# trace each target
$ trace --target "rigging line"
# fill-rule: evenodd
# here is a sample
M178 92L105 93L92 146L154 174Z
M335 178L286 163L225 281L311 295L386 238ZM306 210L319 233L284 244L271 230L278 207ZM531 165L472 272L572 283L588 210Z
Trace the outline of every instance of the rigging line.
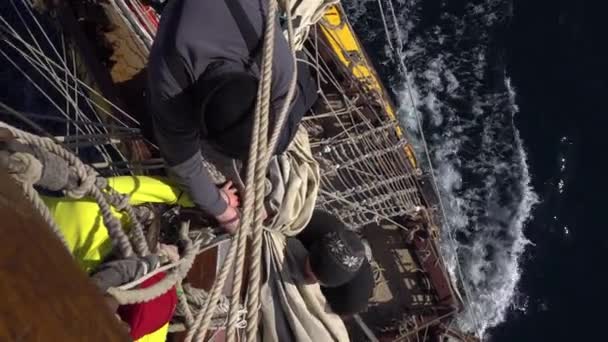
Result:
M403 48L403 42L401 38L400 29L393 7L392 0L389 0L389 4L391 11L400 48L398 52L398 59L403 70L410 100L412 104L412 110L416 117L419 132L420 132L425 152L428 165L429 165L433 188L436 191L440 209L444 219L444 224L447 229L448 236L453 246L456 246L456 241L453 235L452 231L439 189L435 175L434 169L430 155L428 145L423 130L423 126L412 91L407 68L402 54ZM471 300L472 299L470 290L468 284L465 280L458 256L456 259L456 265L458 276L459 277L466 295L468 297L466 301L470 309L471 315L477 326L477 331L475 333L480 336L481 334L481 323L476 307L472 305Z
M19 119L43 136L52 139L56 143L60 144L54 136L52 135L42 127L30 119L22 113L16 110L4 103L4 102L0 101L0 112L2 112L13 116Z
M130 127L128 125L109 111L101 106L91 99L84 93L73 86L68 84L67 86L73 89L86 99L89 104L93 103L92 104L114 120L118 123L126 127ZM74 81L88 89L120 112L136 124L139 125L139 122L126 113L125 112L92 88L74 76L71 77ZM32 64L32 66L36 65L44 70L46 70L44 66L41 66L37 63L24 51L8 40L5 39L4 42L21 54L23 58ZM37 51L34 53L40 53L52 63L56 64L43 54ZM60 66L56 65L54 66L61 70L65 70ZM18 40L22 38L19 37L13 37ZM99 123L103 121L98 118ZM22 42L24 44L28 43Z
M407 169L400 169L397 164L398 164L398 158L396 158L394 154L403 153L400 149L399 151L392 151L387 153L383 153L374 158L380 163L378 163L387 173L384 174L397 175L405 171L408 175L412 173ZM372 141L372 137L376 138L381 139L390 144L393 142L387 139L383 139L384 137L374 134L371 136L364 136L362 141L369 149L373 149L375 146L374 141ZM403 178L401 179L393 185L397 188L394 189L406 189L410 188Z
M392 157L385 154L383 154L375 159L381 164L381 168L385 171L391 170L394 172L396 172L395 166L396 158L390 158ZM353 105L351 108L351 112L354 111L361 115L365 122L362 123L367 125L365 126L370 126L367 118L361 113L358 110L354 105L349 99L345 99L348 105ZM351 116L350 118L353 125L352 129L356 130L360 123L359 120L356 120ZM352 146L355 141L351 138L344 139L346 140L352 153ZM370 145L369 141L363 139L363 148L365 145L372 150L374 150L374 146ZM358 144L355 149L360 150ZM401 182L400 186L407 185ZM374 130L377 127L372 126ZM335 120L339 120L337 116ZM387 142L392 143L391 140ZM359 123L354 123L356 121ZM386 139L383 140L387 141Z
M111 130L116 131L127 133L136 134L140 134L140 130L137 128L133 128L113 125L111 124L82 121L70 119L53 117L48 115L29 112L21 112L24 116L37 119L42 121L65 122L75 125L79 124L93 126L106 127Z
M385 157L386 157L384 153L379 156L371 156L371 159L375 159L380 165L380 169L383 169L383 174L391 174L390 170L391 168L387 166ZM371 150L378 149L372 145L368 145L364 138L362 146L360 148L358 143L353 138L352 143L346 144L352 152L350 153L356 153L352 150L354 145L357 151L365 150L365 144ZM366 162L361 163L366 167L368 171L373 172L374 167L378 167L377 164ZM357 125L359 120L355 120L355 119L351 114L349 117L352 125L356 127ZM361 115L363 120L366 124L368 119L363 115ZM352 103L350 103L350 99L345 99L345 103L355 105ZM356 111L356 107L351 106L358 115L360 113ZM357 130L355 127L355 132Z
M1 111L14 116L18 118L31 127L35 130L39 131L42 135L52 140L52 141L60 146L65 146L47 131L43 128L38 125L34 122L30 120L20 112L0 101L0 109Z
M33 86L57 109L59 113L66 117L66 114L60 106L35 82L32 79L16 62L5 53L3 49L0 49L0 54L6 58L18 71L20 71L23 76L30 81ZM107 151L104 146L95 146L95 149L99 151L103 159L107 161L105 154L107 154ZM117 148L116 150L121 158L125 158ZM85 126L85 130L89 128Z
M344 75L352 82L357 85L357 88L360 93L364 93L368 92L360 86L365 86L365 85L349 73L350 74ZM330 36L328 38L341 48L345 52L344 57L351 63L355 62L345 53L349 50L343 46L342 42L338 41L336 37ZM343 94L346 94L343 88L335 77L332 81L337 89ZM371 112L375 114L376 119L382 119L376 110L375 110L368 105ZM372 69L367 60L362 60L364 66L370 70ZM331 57L337 65L343 64L336 57L332 55ZM325 66L328 70L331 70L327 64L326 60L320 60ZM328 49L332 49L326 43L322 42ZM377 92L374 92L382 97L382 95Z
M349 108L354 107L353 109L364 122L363 123L367 124L369 128L374 128L369 124L369 120L353 102L342 86L325 60L319 60L323 63L323 67L319 63L319 70L324 74L328 82L333 85L337 93L337 95L341 95L344 100L344 105ZM360 87L361 82L355 78L349 75L349 80L358 86L356 87L360 93L366 93L366 91ZM376 110L367 104L367 106L374 115L376 119L381 120L386 119L380 116ZM339 64L341 62L336 60L334 61ZM322 91L321 94L325 94Z
M336 82L333 78L334 76L329 73L324 69L328 69L323 67L322 72L323 72L327 73L331 82L335 84L334 85L339 92L341 92L344 96L344 91ZM389 160L385 159L389 157L390 156L382 156L379 161L383 161L382 163L385 168L386 163L390 160L393 161L388 164L392 165L390 168L394 169L394 158L390 158ZM365 124L370 125L368 120L369 120L366 116L361 114L360 110L356 110L359 108L355 108L354 111L361 115L364 122L362 123ZM347 105L352 105L351 101L347 101ZM352 128L356 130L357 126ZM403 158L398 158L396 159L400 160ZM346 132L348 131L342 131L344 132L342 133ZM373 112L377 115L377 113ZM402 182L402 186L404 185ZM309 53L308 50L307 53ZM327 103L327 98L326 101Z
M29 61L40 74L52 85L54 84L52 81L48 80L48 75L42 72L31 63L33 62ZM23 56L27 56L26 55L23 51L18 50ZM29 79L32 83L36 83L34 82L28 77L28 81ZM11 45L11 43L6 40L4 41L10 44L8 45ZM26 74L24 71L20 70L24 75ZM13 65L17 64L15 63L17 62L13 62ZM63 116L69 117L67 114ZM45 68L43 63L42 69L43 68ZM58 91L61 93L61 90ZM67 102L67 97L66 100Z
M0 54L6 58L18 71L20 71L23 76L30 81L35 88L54 106L57 110L65 116L67 116L66 115L62 108L52 99L50 97L45 91L43 91L37 83L33 81L29 75L21 68L5 53L3 49L0 49Z
M74 117L78 120L79 112L79 105L78 101L79 97L76 87L73 94L75 103L74 112ZM76 75L76 63L74 49L70 44L69 50L71 53L72 69L70 73L73 75ZM70 91L69 90L68 72L65 73L65 78L66 92ZM61 35L65 50L65 35L62 31ZM78 153L79 147L78 142L75 149ZM85 101L90 107L91 107L90 103ZM67 61L67 55L64 59ZM95 113L94 109L92 113ZM77 87L77 84L74 85ZM68 134L69 136L69 131Z
M351 181L344 181L339 171L337 175L341 181L344 185L349 184L356 183L356 177L352 176L352 174L347 170L346 174L344 176L345 178L347 174ZM351 140L354 138L348 133L353 127L347 129L344 124L340 119L336 117L335 119L339 124L342 128L342 133L346 133ZM325 100L327 105L332 112L336 111L328 100L324 93L322 93L322 96ZM365 154L357 147L357 152L353 152L351 146L351 152L355 155L360 155ZM331 149L332 153L335 155L339 155L338 149ZM373 173L373 169L367 168L369 172ZM374 189L376 193L381 194L378 189ZM346 155L345 158L349 158ZM343 164L341 160L340 163ZM343 145L340 146L343 147ZM349 145L351 144L346 144ZM344 159L340 157L342 159Z
M296 59L298 63L303 63L307 65L315 70L318 77L322 76L320 74L319 66L314 64L311 62L307 60L303 59ZM319 80L319 85L317 89L320 89L320 82ZM323 83L327 83L327 81L323 80Z
M55 47L52 41L49 37L37 18L32 11L30 6L26 2L25 0L20 0L26 9L28 13L46 40L48 44L59 59L61 60L61 56ZM23 23L28 27L29 25L25 22L23 18L22 19ZM67 71L67 67L65 61L62 61L64 65ZM56 77L58 76L52 71L50 72ZM41 52L42 50L38 44L37 44ZM15 0L9 0L13 3ZM35 38L32 39L36 41ZM21 19L21 14L20 17ZM29 32L29 27L28 30Z
M10 34L15 39L24 45L34 56L34 58L29 57L27 53L26 53L11 42L6 39L4 41L10 46L18 52L31 64L35 67L33 59L38 61L37 65L44 70L46 70L48 73L56 75L55 71L48 66L39 59L40 55L42 55L48 63L53 61L40 52L34 47L27 43L5 19L0 15L0 20L2 20L8 28ZM59 86L62 84L58 81L58 77L55 77L55 80ZM60 68L66 76L66 79L68 73L62 68ZM47 81L52 85L54 84L47 77ZM47 76L39 70L36 70L44 76ZM90 103L87 98L87 102L93 111L94 111L90 105ZM63 86L63 91L68 91ZM3 28L6 32L7 28ZM78 130L76 130L76 134L78 134ZM77 117L79 112L76 112ZM67 95L66 96L66 102L67 100ZM69 113L69 109L67 110Z
M75 111L78 113L80 112L79 108L71 101L70 94L64 93L61 91L65 88L59 88L58 84L49 79L49 76L40 70L38 66L32 63L29 56L23 55L24 59L29 62L32 67L54 88L65 98L67 102L71 103L74 107ZM92 133L91 129L87 128L80 127L76 126L76 134L78 134L78 130L83 131L83 129L86 129L88 133ZM65 113L64 115L66 119L69 119L70 117L68 113ZM102 133L101 129L97 129L98 133ZM32 82L34 81L30 78L27 79ZM108 133L107 129L105 129L105 133ZM17 63L13 62L13 65ZM9 58L11 57L6 57Z
M319 190L323 195L331 197L337 200L345 203L354 208L356 208L361 209L379 217L395 225L400 228L405 229L403 230L408 231L410 230L406 227L388 217L381 215L380 214L361 205L342 198L333 194L333 193L327 191L322 189Z
M150 49L153 39L151 35L139 24L137 18L133 19L128 5L122 0L111 0L110 2L116 13L130 30L134 34L132 34L141 45L146 49Z
M134 118L107 98L85 82L81 80L77 77L72 75L73 80L83 87L97 96L131 121L139 126L139 122ZM60 70L66 70L64 68L44 54L43 52L35 50L31 45L22 39L16 32L14 33L4 28L5 32L30 49L34 49L32 52L46 60L54 67ZM113 114L97 104L93 101L94 105L120 123L126 126L120 119L116 118ZM22 55L28 55L13 43L3 38L5 42L18 51L20 51ZM88 99L88 96L79 91L82 96ZM0 14L0 20L3 20L2 16Z
M133 1L131 1L131 3L135 2L132 7L134 7L140 20L141 21L148 31L152 40L153 40L156 33L157 28L146 18L147 14L143 9L141 2L137 0Z
M34 66L37 71L52 85L55 83L50 80L49 81L49 76L46 74L40 71L39 68L37 68ZM51 70L50 72L43 64L42 68L52 74ZM26 55L24 52L20 51L18 51L21 55L26 56ZM61 89L56 89L58 90L60 94L62 94L62 90L64 91L65 89L59 90ZM31 61L30 64L32 64L33 65ZM66 100L67 101L68 101L67 97ZM39 62L42 64L44 63ZM21 37L20 39L22 39ZM9 44L10 46L10 43Z
M63 33L61 35L61 43L63 59L67 59L66 52L65 37ZM66 97L66 112L69 118L70 112L70 106L69 102ZM70 134L70 125L69 121L66 121L66 135L69 136ZM67 73L64 73L64 81L67 85L68 76ZM78 146L76 146L76 150L78 153Z
M61 146L66 146L62 142L57 140L56 138L43 128L32 121L23 113L14 109L11 107L0 101L0 111L14 116L18 118L31 127L35 130L40 132L44 136L51 139L52 141Z
M76 125L75 128L75 132L78 136L79 132L91 134L95 131L99 133L108 133L107 126L104 126L103 124L91 127L92 122L88 123L84 123L82 126ZM33 64L34 69L35 69L54 87L60 92L62 92L58 89L57 85L48 79L47 75L42 72ZM82 113L76 104L74 104L75 110L75 115L85 118L90 121L89 117ZM61 112L65 118L63 120L70 121L69 114ZM104 146L99 148L103 149L103 153L100 149L99 153L106 154L108 153ZM30 78L26 76L26 78L36 86L40 90L37 84ZM118 149L114 148L119 155L123 158L125 157L122 154ZM66 96L66 99L71 100L70 98ZM55 102L51 100L47 97L50 101ZM13 66L15 63L13 60ZM108 159L105 156L104 159Z
M381 18L387 38L388 45L389 43L390 50L394 50L394 48L390 34L390 32L388 29L387 22L385 18L385 15L382 3L382 0L377 0L378 5L380 10Z
M21 13L21 12L13 0L9 0L15 12L19 18L23 26L35 44L38 48L38 49L42 50L42 49L38 41L30 29L30 25L26 22ZM13 32L18 35L16 30L15 30L3 17L2 20L5 24L6 25L11 28L12 32ZM32 51L33 47L29 49ZM27 7L27 5L24 6Z

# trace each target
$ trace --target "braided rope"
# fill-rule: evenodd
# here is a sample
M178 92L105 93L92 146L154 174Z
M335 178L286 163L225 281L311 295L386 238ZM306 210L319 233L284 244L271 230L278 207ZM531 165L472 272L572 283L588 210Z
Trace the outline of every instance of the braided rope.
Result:
M181 227L180 238L186 242L183 256L178 267L170 271L162 280L147 288L139 289L123 290L119 288L110 288L106 291L113 296L120 305L142 303L155 299L164 294L183 280L192 266L198 251L199 243L194 243L187 237L187 233L189 226L189 222L184 222Z
M261 253L264 189L267 166L286 118L296 86L296 61L293 55L294 72L285 102L274 127L273 134L268 145L268 122L272 73L272 64L277 3L273 0L269 2L267 22L264 38L263 62L261 68L261 77L254 119L254 124L247 172L246 187L243 216L236 238L231 245L219 275L215 282L204 308L196 318L193 327L189 331L185 341L190 342L193 338L197 341L202 341L209 324L218 299L220 290L223 286L231 265L235 268L230 309L228 321L228 329L227 340L234 340L235 328L239 313L238 306L242 282L246 241L253 214L254 231L252 244L247 306L248 338L253 339L257 330L260 283L260 257ZM292 28L290 17L288 21L290 33L290 43L292 44L291 34Z
M183 287L180 297L182 304L176 309L175 316L183 318L187 327L191 326L192 322L192 311L198 312L205 304L209 297L209 294L205 290L193 287L186 283ZM210 326L212 328L224 327L228 325L227 316L229 312L230 302L226 296L222 295L218 301L217 310L212 319ZM245 321L246 311L241 305L238 309L238 319L234 324L236 328L244 328L246 325L246 319Z
M192 326L194 319L192 312L188 303L188 299L184 291L182 284L178 282L177 287L178 299L178 303L175 314L177 316L184 316L185 325L188 327Z
M255 165L257 164L259 148L259 134L257 134L261 125L261 106L263 94L263 88L261 85L258 89L258 97L254 117L254 121L252 139L250 146L245 187L245 196L242 219L235 240L231 244L220 273L213 285L211 292L203 308L197 316L193 325L193 329L189 330L184 342L191 342L194 337L194 341L203 341L204 337L209 325L219 298L220 292L224 285L227 276L232 265L235 264L235 270L242 270L244 264L245 244L252 219L253 203L255 199L255 194L253 186ZM241 286L242 280L242 272L235 271L234 284L234 288ZM267 56L266 51L268 43L266 35L264 45L264 59ZM261 82L264 82L266 74L263 63ZM237 304L240 293L238 293L236 299L233 299ZM234 310L228 315L234 317ZM240 255L237 261L237 253Z
M258 90L258 104L256 104L256 111L254 117L254 124L251 144L249 154L249 161L247 171L247 176L243 216L236 237L236 241L232 241L230 247L218 276L217 276L207 300L194 321L185 338L185 342L191 342L193 339L197 341L202 341L209 325L219 298L221 289L223 289L224 284L237 253L244 254L244 244L251 221L252 204L255 195L251 190L251 185L253 181L253 166L257 160L259 136L255 134L260 125L259 112L260 87ZM238 280L238 275L235 280Z
M88 194L98 202L104 223L108 230L108 234L114 245L118 247L123 256L128 257L133 255L132 247L128 238L122 229L120 222L112 214L109 205L101 192L95 185L95 172L90 168L85 165L73 154L53 141L49 138L43 138L16 128L3 122L0 122L0 127L6 128L14 136L26 143L40 148L55 154L67 161L71 165L71 170L75 172L81 181L80 185L77 188L66 191L67 195L74 198L81 198ZM38 208L41 212L45 209Z
M132 226L131 230L131 234L134 246L138 255L143 256L150 254L150 250L143 232L143 227L133 207L129 203L129 196L121 194L112 188L107 186L107 181L103 178L98 178L98 181L102 179L105 184L104 189L106 189L106 195L112 205L118 210L126 213Z
M40 214L43 219L54 234L62 243L69 252L69 246L46 205L40 197L37 191L33 188L33 184L39 181L41 177L43 167L40 161L30 154L24 153L14 153L9 158L7 166L9 173L13 179L17 181L25 195L34 207Z
M80 161L76 156L50 139L39 137L11 126L0 121L0 127L4 127L14 136L29 145L34 146L63 158L70 165L70 171L75 173L80 180L80 184L74 188L64 190L67 196L78 199L88 196L92 197L98 204L104 224L108 231L108 235L123 257L130 257L134 254L131 242L123 230L121 222L111 212L111 203L119 210L126 212L131 224L134 243L138 256L145 256L150 252L143 232L143 228L137 214L129 202L129 198L108 187L107 180L98 176L94 170ZM187 236L188 226L184 225L181 232L182 238L187 241L185 251L179 266L172 270L159 282L149 288L133 290L125 290L118 288L111 288L107 290L121 305L145 302L152 300L167 292L184 278L194 262L200 242L193 245ZM13 154L13 160L22 166L26 166L22 173L16 174L16 178L20 181L24 192L29 198L56 235L68 246L46 205L40 198L33 186L40 178L41 171L40 163L32 156L26 157L19 154Z
M295 91L297 79L297 68L293 37L293 29L291 17L291 12L288 7L286 11L290 44L293 62L293 73L287 95L277 119L265 154L262 155L256 171L256 202L254 228L251 245L252 254L249 271L247 302L247 340L253 341L256 337L257 331L257 325L259 313L261 276L261 258L263 235L264 230L262 226L264 209L263 205L264 193L264 184L268 164L275 149L283 126L288 114ZM265 39L273 43L275 30L274 24L277 10L277 3L273 0L269 1L267 35ZM265 59L266 67L271 70L272 64L273 44L268 44L267 55ZM264 104L262 118L268 118L269 112L268 104ZM267 138L267 130L263 131L261 129L260 136L265 139ZM268 91L270 91L270 85L268 85Z

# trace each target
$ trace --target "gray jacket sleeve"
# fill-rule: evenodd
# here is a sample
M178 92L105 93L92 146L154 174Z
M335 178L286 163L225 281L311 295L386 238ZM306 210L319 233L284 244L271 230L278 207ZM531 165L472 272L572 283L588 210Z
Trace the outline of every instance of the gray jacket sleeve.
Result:
M178 185L182 189L188 193L195 205L210 215L217 216L223 213L227 209L227 204L221 196L217 187L213 182L208 172L204 167L200 150L200 138L199 125L192 120L191 109L186 105L188 101L178 96L167 100L158 99L159 97L150 99L154 131L161 154L168 166L169 174Z
M169 167L170 176L177 182L178 186L189 194L192 200L199 208L212 215L217 216L223 213L227 209L227 204L221 196L216 186L212 181L207 171L204 167L202 158L200 152L195 154L190 158L183 162L177 165Z

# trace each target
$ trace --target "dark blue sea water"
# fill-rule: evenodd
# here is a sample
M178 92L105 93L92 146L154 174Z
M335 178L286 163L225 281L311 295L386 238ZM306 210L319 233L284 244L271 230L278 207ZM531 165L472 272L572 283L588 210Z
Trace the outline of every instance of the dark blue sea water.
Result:
M608 250L608 232L601 217L603 180L601 168L605 146L605 98L608 94L606 18L599 1L484 0L474 1L452 0L359 0L345 3L355 27L399 105L402 119L422 151L422 141L415 114L421 118L448 219L443 236L443 248L455 278L461 278L468 306L458 319L461 328L478 333L490 341L608 341L608 337L601 330L608 286L603 264ZM585 165L584 155L594 162Z
M520 290L528 299L526 313L512 313L507 316L507 321L492 331L495 341L608 341L608 336L602 331L606 323L604 311L607 304L608 278L604 269L608 248L608 231L605 224L604 191L604 175L606 139L608 76L606 65L608 59L606 5L599 1L517 1L511 26L508 33L509 45L508 69L517 90L520 111L516 123L525 141L534 188L542 199L526 229L526 235L535 245L530 247L524 258Z

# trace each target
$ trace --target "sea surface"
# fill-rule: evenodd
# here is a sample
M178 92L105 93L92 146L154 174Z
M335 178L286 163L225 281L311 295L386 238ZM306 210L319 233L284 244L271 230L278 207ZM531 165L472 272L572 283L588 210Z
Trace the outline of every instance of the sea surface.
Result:
M599 215L604 195L586 195L599 190L605 177L600 177L599 156L593 157L598 166L583 166L583 153L590 150L604 155L606 104L608 94L606 13L599 2L530 0L526 1L498 0L355 0L343 2L360 37L399 107L401 117L419 151L425 152L425 140L446 213L448 223L443 231L442 244L453 277L462 280L462 292L468 304L457 320L459 327L491 341L608 341L608 334L600 332L608 285L603 264L608 258L608 230Z

